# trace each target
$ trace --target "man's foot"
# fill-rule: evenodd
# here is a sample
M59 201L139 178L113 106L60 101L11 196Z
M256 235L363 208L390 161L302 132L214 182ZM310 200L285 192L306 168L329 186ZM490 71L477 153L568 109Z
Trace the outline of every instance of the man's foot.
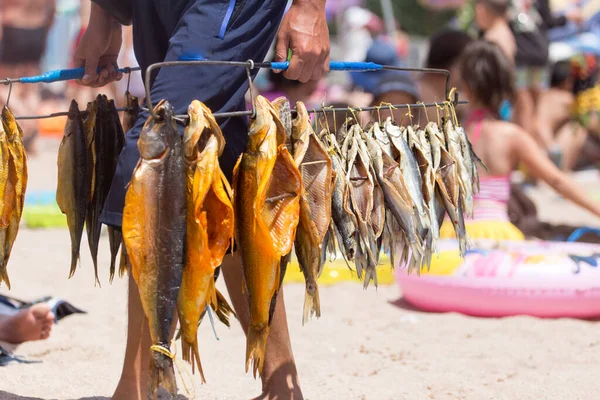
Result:
M10 343L19 344L27 341L47 339L49 337L55 317L46 303L39 303L18 312L17 314L9 316L0 315L0 340Z
M303 400L302 392L299 384L297 372L295 364L291 363L285 363L272 372L264 371L266 375L263 379L263 393L252 400L273 400L277 399L284 400Z
M128 376L123 374L111 399L112 400L143 400L147 399L147 392L145 389L147 385L147 379L143 379L134 375Z

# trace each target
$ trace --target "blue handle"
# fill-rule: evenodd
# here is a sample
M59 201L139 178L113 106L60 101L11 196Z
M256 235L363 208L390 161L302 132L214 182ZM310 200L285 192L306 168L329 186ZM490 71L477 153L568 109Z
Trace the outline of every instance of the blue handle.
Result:
M573 232L572 233L567 240L569 242L575 242L585 234L588 233L593 233L599 236L600 236L600 229L596 229L587 227L582 227L577 229Z
M49 71L41 75L36 76L24 77L20 78L20 83L50 83L60 81L72 80L81 79L84 74L84 68L77 68L73 69L66 69ZM116 71L123 73L127 72L127 69L121 68ZM98 72L101 71L99 67Z
M370 62L354 62L334 61L330 61L330 70L335 71L374 71L381 70L384 66ZM177 59L180 61L204 61L208 59L200 55L183 54ZM271 69L282 70L287 70L289 67L289 62L272 62L269 64Z
M334 61L330 61L330 70L333 71L375 71L380 70L384 67L382 65L370 62L354 62ZM270 65L272 69L283 70L287 70L289 67L289 62L272 62Z

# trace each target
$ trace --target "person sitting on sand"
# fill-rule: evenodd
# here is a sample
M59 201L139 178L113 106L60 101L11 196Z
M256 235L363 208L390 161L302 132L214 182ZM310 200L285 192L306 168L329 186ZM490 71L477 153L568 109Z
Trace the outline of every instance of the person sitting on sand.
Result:
M468 235L473 239L524 240L524 235L508 220L507 205L510 195L510 174L518 163L523 163L532 174L547 183L563 196L600 217L600 205L589 198L573 181L570 177L559 170L526 132L516 124L499 120L498 110L502 100L514 98L515 91L513 67L498 45L485 41L477 41L470 44L465 48L460 65L461 76L469 78L464 79L464 93L469 100L469 114L464 125L466 132L476 154L481 158L487 169L478 166L480 181L480 192L474 197L474 220L465 221ZM441 228L440 237L445 238L455 238L454 230L447 220Z
M573 90L574 85L570 61L559 61L553 67L551 78L551 86L549 90L540 94L536 111L538 128L538 133L546 148L550 150L550 153L559 156L555 161L564 171L572 170L576 163L578 156L587 140L588 136L586 129L573 120L572 110L575 102L575 96Z
M509 60L514 63L517 48L515 38L509 24L507 14L510 4L510 0L477 0L475 7L475 19L477 24L483 35L483 39L498 44Z
M39 303L14 313L5 312L4 308L0 308L0 342L5 342L13 344L19 344L27 341L42 340L47 339L50 335L55 318L54 314L47 303Z
M433 35L430 40L428 53L425 66L427 68L444 69L449 70L451 75L449 84L450 88L456 87L460 90L461 80L459 75L458 64L461 54L467 44L474 40L463 31L443 29ZM421 101L426 102L442 102L446 100L446 76L440 74L424 73L417 82L419 90L419 96ZM462 115L465 110L465 106L459 105L456 110L459 120L462 120ZM434 110L429 112L430 118L435 117L436 112Z

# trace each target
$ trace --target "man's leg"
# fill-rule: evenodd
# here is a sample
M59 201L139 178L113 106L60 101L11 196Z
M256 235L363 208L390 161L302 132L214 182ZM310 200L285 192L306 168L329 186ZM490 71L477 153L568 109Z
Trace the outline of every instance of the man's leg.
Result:
M257 399L289 399L296 400L303 399L298 380L297 371L291 347L282 289L278 297L267 343L263 373L261 377L263 394ZM226 255L221 268L232 304L238 316L241 326L246 334L249 324L249 315L248 298L242 291L243 278L240 255Z
M114 400L139 400L146 399L146 393L149 369L151 341L149 331L148 323L142 307L137 286L131 274L127 274L129 282L128 289L128 323L127 338L125 356L121 377L118 385L112 398Z

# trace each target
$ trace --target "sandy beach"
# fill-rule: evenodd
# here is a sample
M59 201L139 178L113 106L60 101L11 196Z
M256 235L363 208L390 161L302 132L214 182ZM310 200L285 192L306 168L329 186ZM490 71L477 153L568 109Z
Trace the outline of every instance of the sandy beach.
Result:
M304 285L287 283L284 290L293 346L306 399L411 399L450 399L589 400L598 398L599 387L597 373L600 367L600 322L568 319L546 320L528 317L514 317L498 319L473 318L454 313L438 314L420 312L404 302L397 284L364 290L359 282L350 282L321 288L322 318L301 326ZM69 237L67 229L21 230L8 267L13 289L9 292L1 286L0 293L27 300L47 295L60 297L85 310L88 314L76 314L58 322L49 340L27 343L15 349L15 353L40 363L0 366L0 399L10 400L41 399L109 399L120 375L126 332L126 280L116 278L112 285L108 283L108 240L103 236L100 249L101 287L94 287L93 270L87 246L82 246L82 264L72 279L67 279L69 267ZM188 395L180 379L180 399L247 399L260 394L260 383L244 372L245 336L236 322L228 329L219 323L216 327L220 340L216 340L207 322L200 327L200 350L207 383L201 386L199 376L190 377L191 369L182 364L184 381L189 388ZM541 188L534 193L541 215L555 222L580 223L600 227L600 222ZM56 141L40 142L41 154L30 162L30 189L54 189L56 182ZM598 186L598 173L584 177ZM224 290L221 280L217 285Z

